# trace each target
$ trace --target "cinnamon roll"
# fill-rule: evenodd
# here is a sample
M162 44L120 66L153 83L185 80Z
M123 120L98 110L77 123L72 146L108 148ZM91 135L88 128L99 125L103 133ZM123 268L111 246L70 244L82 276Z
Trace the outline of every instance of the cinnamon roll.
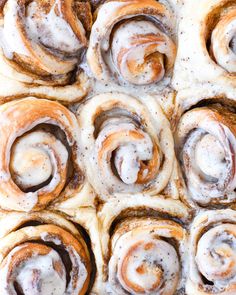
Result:
M236 277L235 268L235 256L236 250L235 246L236 232L236 216L235 211L229 209L223 210L207 211L199 214L195 219L191 227L190 250L190 269L189 276L186 287L187 294L192 295L204 295L217 294L224 295L235 294L236 290L235 277Z
M33 98L27 98L7 103L0 107L0 132L1 136L0 155L0 206L7 210L14 210L23 211L38 210L43 208L54 200L63 200L69 197L75 197L79 198L79 194L86 187L83 174L80 168L79 159L77 155L78 137L78 126L76 118L70 111L60 104L56 102L45 100L40 100Z
M0 8L0 17L1 21L0 30L0 73L6 79L5 83L0 85L1 95L2 99L10 99L18 97L26 96L30 94L45 98L50 98L62 100L77 101L87 94L88 86L84 74L80 75L81 71L78 66L80 64L83 52L88 43L87 36L92 24L92 19L90 6L89 2L66 0L41 1L35 0L28 1L12 0L1 1ZM12 80L16 81L15 87Z
M8 221L5 228L1 227L0 250L0 293L4 295L15 294L68 294L81 295L86 293L90 287L91 273L91 265L90 256L87 244L79 230L70 222L59 215L45 211L40 213L31 213L27 214L21 213L15 213L7 215L0 222Z
M143 98L143 103L134 97L120 93L104 93L96 96L88 100L78 111L78 120L81 132L80 137L80 156L89 181L92 185L99 196L104 200L114 196L132 194L139 192L145 192L149 194L154 195L163 190L167 185L172 173L175 160L172 135L168 121L163 113L161 108L153 98L149 96Z
M167 1L142 0L138 1L127 0L123 1L115 0L117 1L108 1L101 5L96 14L96 20L92 28L90 38L90 42L87 54L87 59L91 70L96 79L106 81L110 80L111 75L121 83L127 83L137 85L145 85L159 82L170 75L175 61L176 49L174 33L175 23L175 16L172 8Z
M101 240L104 259L107 266L104 270L106 274L103 279L107 281L106 292L109 294L178 294L183 288L186 255L183 251L187 246L187 236L186 232L180 224L188 219L189 215L188 209L179 201L168 198L159 197L155 198L148 196L137 195L135 199L131 202L128 198L124 198L117 203L113 201L105 204L98 212L98 219L100 224Z
M236 114L227 108L217 104L193 109L185 113L180 120L176 133L176 146L177 150L188 191L189 201L202 206L218 204L226 204L235 201L236 195L235 191L236 187L235 161L236 149L236 143L235 139L236 133Z
M201 100L206 94L209 96L227 96L235 100L236 74L236 10L235 1L229 0L211 0L207 1L201 0L199 1L192 0L185 1L179 28L179 42L173 81L174 88L178 90L183 90L185 96L185 91Z

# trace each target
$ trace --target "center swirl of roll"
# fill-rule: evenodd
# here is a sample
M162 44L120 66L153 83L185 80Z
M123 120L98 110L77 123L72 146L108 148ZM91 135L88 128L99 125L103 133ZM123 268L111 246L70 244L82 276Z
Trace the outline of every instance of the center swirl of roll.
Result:
M10 165L14 180L18 185L24 189L28 189L38 185L42 184L47 181L50 181L50 178L54 178L55 183L59 180L58 173L63 173L61 174L66 175L67 169L67 165L68 153L64 145L58 140L52 134L41 131L36 131L27 134L18 139L18 140L12 148L12 152ZM63 169L59 172L56 165L60 163Z
M175 46L170 38L164 33L153 23L147 20L129 20L121 24L115 31L112 41L112 54L113 60L118 70L123 78L133 84L144 85L160 81L164 77L165 71L165 56L173 59L175 54Z
M58 253L54 250L44 245L36 244L38 245L30 244L26 243L14 249L11 253L11 259L15 262L17 266L13 271L14 275L11 279L14 280L15 285L22 291L24 295L37 294L63 294L66 290L66 274L65 267ZM24 260L22 260L27 252L28 258L27 262Z
M203 173L210 178L212 178L219 179L221 175L223 175L227 167L226 168L225 152L224 148L218 139L213 135L209 134L205 134L197 143L196 145L195 152L196 162L198 166L202 172Z
M191 165L192 173L197 177L205 180L205 185L208 184L208 186L216 185L218 189L222 191L226 189L226 187L230 185L230 182L234 175L234 145L231 131L225 126L217 125L214 121L210 122L202 122L202 128L204 123L204 129L200 128L192 131L185 143L183 151L183 158L186 171ZM230 141L224 139L228 137ZM188 175L189 178L192 175ZM230 176L231 173L232 178Z
M236 257L235 253L236 249L236 226L232 224L222 224L224 225L219 225L209 230L203 234L198 242L196 260L198 267L203 276L208 280L212 282L218 287L224 287L228 285L230 281L235 280L236 276Z
M98 164L102 166L105 159L109 159L115 167L117 173L121 181L126 184L144 183L153 179L157 174L160 163L160 152L158 148L157 143L153 143L151 137L129 118L124 117L122 118L113 118L106 120L101 127L99 135L97 139L98 157Z
M162 262L161 264L161 256L163 260L166 254L163 250L167 247L166 249L170 250L174 260L177 261L177 257L175 252L169 244L162 241L151 241L144 243L138 243L131 247L129 249L127 254L118 268L121 273L122 283L127 288L132 290L132 292L141 293L147 292L156 291L162 287L164 276L163 272L166 265L164 267ZM136 258L139 257L139 259Z

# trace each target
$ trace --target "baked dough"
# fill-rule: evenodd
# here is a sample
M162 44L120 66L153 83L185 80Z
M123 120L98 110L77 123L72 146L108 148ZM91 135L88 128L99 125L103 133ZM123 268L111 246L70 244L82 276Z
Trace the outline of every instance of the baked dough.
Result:
M2 295L12 294L22 290L23 294L28 294L37 293L39 289L44 295L47 292L54 294L67 293L72 295L85 294L89 287L91 275L91 265L90 256L87 245L82 236L73 224L58 214L45 211L38 213L11 213L7 215L2 212L0 222L2 226L4 222L7 222L4 229L1 225L0 250L0 290Z
M197 1L193 0L186 0L181 11L178 33L178 49L172 84L175 89L179 91L178 102L180 105L184 104L193 105L203 99L208 98L226 98L236 100L235 90L236 86L236 67L235 16L236 10L235 1L227 0L208 0L210 1L201 0Z
M100 6L96 14L96 20L92 28L87 55L87 60L91 70L96 79L107 81L114 79L121 83L132 84L140 86L155 83L162 82L167 83L161 80L168 80L171 76L175 60L176 51L175 32L175 26L176 18L174 10L170 3L166 1L145 0L133 1L128 0L124 1L109 1Z
M192 295L207 295L211 294L224 295L228 295L235 294L236 287L235 284L235 242L236 218L235 211L228 209L224 210L206 211L199 214L194 220L191 226L190 249L190 255L189 264L190 262L189 276L187 281L186 290L187 294Z
M138 294L142 292L149 294L177 294L183 286L183 282L186 264L186 253L183 252L186 248L187 234L180 224L180 222L187 221L189 213L187 208L179 201L164 198L160 196L156 198L138 195L132 200L126 198L122 199L119 203L115 202L105 204L98 213L98 218L100 225L100 230L104 260L107 261L107 281L106 292L109 294Z
M193 203L200 206L212 206L216 204L229 204L234 202L236 197L235 189L236 185L235 165L236 145L235 137L236 135L236 114L231 110L218 104L195 108L185 113L180 119L175 136L177 153L187 187L187 194L189 203Z
M122 195L133 194L143 192L152 195L159 193L164 190L168 183L174 170L175 159L174 150L173 139L169 123L158 103L150 96L143 97L141 101L132 96L120 93L105 93L96 96L90 99L78 109L78 120L81 132L80 135L80 156L89 181L101 199L105 201L112 197L122 198Z
M81 55L83 51L87 46L88 42L86 34L90 31L92 20L91 9L89 3L69 0L63 1L59 0L47 1L29 1L9 0L7 1L2 1L0 7L0 18L1 22L0 27L0 72L1 76L0 89L0 101L4 101L31 95L36 95L37 97L54 99L69 102L78 101L86 95L88 90L88 82L86 76L77 68L81 61Z
M88 191L88 187L85 182L83 173L77 153L79 138L79 130L77 120L73 113L59 103L47 100L29 97L21 100L10 102L0 106L0 131L1 135L0 156L0 203L1 207L7 210L29 211L42 209L55 199L59 200L63 200Z

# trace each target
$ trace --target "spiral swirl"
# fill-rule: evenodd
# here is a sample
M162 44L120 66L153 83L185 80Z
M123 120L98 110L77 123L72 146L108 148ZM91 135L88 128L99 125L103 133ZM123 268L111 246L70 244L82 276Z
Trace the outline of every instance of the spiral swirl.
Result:
M229 209L225 210L208 211L197 216L192 226L191 237L191 249L190 270L190 274L186 290L188 294L234 294L236 290L235 280L236 276L236 259L235 255L236 251L236 245L235 247L236 237L235 212Z
M218 16L216 21L212 29L209 33L211 33L211 38L210 53L212 57L216 62L220 66L225 70L234 76L236 73L236 7L234 3L231 4L230 1L226 1L225 6L221 6L212 11L211 14L217 14Z
M236 144L235 140L236 132L235 126L236 118L235 114L228 109L219 105L213 105L211 106L198 108L191 110L184 114L179 123L176 134L177 149L182 168L187 185L188 190L191 195L191 200L201 206L205 206L210 204L229 203L234 201L236 196L234 189L236 188L235 160L236 148Z
M83 56L88 44L87 37L92 25L92 19L91 8L89 2L69 0L26 0L7 0L0 2L0 74L1 78L0 89L0 101L3 102L29 96L63 101L65 103L79 101L88 93L89 87L88 77L82 69L81 64L83 60Z
M2 8L3 20L0 37L1 46L5 57L5 61L15 70L13 79L27 83L34 83L42 85L65 85L69 83L72 73L79 61L79 57L82 49L87 46L86 29L89 25L88 23L91 18L89 4L70 0L63 1L59 0L49 1L30 1L8 0ZM11 72L4 68L4 73L4 76Z
M75 227L69 222L58 215L48 212L44 212L41 214L33 214L23 217L15 216L16 220L20 218L20 223L27 222L40 221L41 225L21 225L20 228L10 232L0 239L0 291L2 295L15 294L22 294L26 295L33 294L70 294L72 295L85 294L88 289L90 279L91 267L89 253L85 242Z
M74 191L79 191L82 184L83 176L79 166L79 160L77 156L78 132L78 125L76 119L72 113L63 106L55 102L44 100L38 100L34 98L28 98L4 104L0 108L0 131L1 135L0 158L0 206L6 209L22 211L37 210L44 208L47 204L61 195L66 196L72 195Z
M228 284L228 279L231 279L236 276L236 261L235 254L236 248L235 244L236 238L236 225L232 224L222 224L224 225L219 225L213 228L208 231L202 236L198 242L196 257L196 262L201 273L210 281L214 282L214 285L223 286ZM204 258L204 264L203 261L203 256Z
M112 72L114 77L118 76L119 81L127 82L136 85L145 85L161 81L165 76L169 74L174 64L176 52L176 47L173 38L173 21L174 17L170 7L166 6L162 3L152 0L133 1L128 0L124 1L109 1L102 5L98 11L96 20L91 31L90 42L87 54L87 59L91 69L95 77L100 80L108 80Z
M180 248L179 248L185 237L185 233L179 224L168 220L158 220L151 218L142 218L138 219L128 219L121 223L115 231L111 241L112 252L108 267L109 271L109 284L108 289L110 289L112 294L162 294L164 295L175 294L181 275L181 261L179 260ZM176 241L176 248L170 241L172 238Z
M146 98L147 104L145 105L134 98L125 94L117 93L106 93L94 97L86 102L78 111L78 120L81 128L80 143L80 155L89 181L101 198L105 199L118 193L132 193L145 191L154 194L164 189L167 184L173 169L174 154L173 149L173 140L168 121L156 101L151 97Z

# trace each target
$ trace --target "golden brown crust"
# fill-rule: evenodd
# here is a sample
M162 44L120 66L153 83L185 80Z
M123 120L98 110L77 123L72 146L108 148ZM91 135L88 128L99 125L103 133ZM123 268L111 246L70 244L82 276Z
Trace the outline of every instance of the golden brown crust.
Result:
M141 218L129 218L120 223L114 230L111 240L111 250L108 268L108 280L109 284L108 289L113 294L135 294L144 293L155 294L161 291L164 295L171 294L175 294L178 287L178 282L181 278L180 266L182 262L178 261L177 254L183 257L182 252L186 237L186 233L179 224L170 220L143 217Z
M26 286L20 279L20 273L25 271L27 264L31 265L32 261L36 265L31 278L27 278L27 271L24 278L26 284L32 282L31 288L45 288L44 284L48 284L47 290L53 290L52 288L58 288L56 282L60 285L65 278L65 273L69 280L66 284L62 284L65 288L64 292L68 292L75 295L85 295L90 283L91 265L88 249L85 242L79 232L74 226L59 215L48 212L34 213L26 215L16 213L12 215L12 221L16 220L15 230L7 232L0 238L0 252L1 256L0 267L1 279L0 290L5 290L10 293L16 287L25 290ZM57 281L48 281L42 272L46 271L52 267L52 271L56 273L54 275L50 274ZM37 262L38 258L44 265L44 270ZM34 221L40 221L41 225L34 225ZM64 260L66 254L71 262ZM30 221L33 225L27 225ZM50 265L50 258L52 264Z
M5 1L2 18L2 25L0 61L1 67L0 73L4 76L9 88L6 94L4 94L5 89L2 87L2 94L3 98L16 98L24 94L28 94L38 93L38 97L45 96L43 97L67 101L76 101L81 99L87 94L88 88L87 81L83 77L84 74L79 67L81 60L81 55L87 46L87 33L90 31L92 23L92 16L89 2L83 2L71 0L61 1L25 1L13 0L15 1ZM67 90L67 99L63 94L63 85ZM35 88L35 91L27 90L27 87ZM10 83L15 80L17 85ZM64 34L67 38L62 38Z
M1 206L8 209L23 210L38 210L43 208L53 200L59 197L63 191L63 197L73 196L80 191L83 186L84 179L77 156L78 136L78 127L76 119L72 113L59 103L45 100L40 100L33 98L27 98L25 99L8 103L1 106L0 111L0 126L2 142L0 151L1 165L0 198ZM24 187L27 188L26 184L32 175L30 171L34 172L37 166L36 179L41 170L43 174L48 171L48 175L42 178L44 183L48 177L52 177L49 183L34 191L30 190L29 192L24 191ZM64 133L66 142L62 142L51 133L40 129L32 132L32 129L43 123L46 124L53 124L50 126L58 126ZM33 187L39 185L41 181L32 181L29 187ZM73 171L69 172L69 165L70 158L72 159ZM22 186L17 185L14 180L18 178ZM38 158L40 165L32 159ZM18 154L22 157L18 162ZM72 173L71 175L68 183L68 176ZM47 166L49 170L45 170ZM27 174L29 176L22 176Z
M228 204L234 202L235 198L235 194L234 190L236 185L235 180L235 151L236 121L236 116L233 111L220 105L208 105L210 106L195 108L185 113L181 118L176 131L176 146L184 177L186 181L187 189L188 201L193 204L203 206L207 206L219 204Z
M90 42L87 54L88 63L96 79L108 81L112 75L121 83L129 83L135 85L145 85L155 83L163 80L164 76L168 76L173 68L176 52L176 47L174 41L172 40L173 36L172 26L174 21L174 17L170 9L163 3L157 1L149 0L135 1L124 0L120 1L108 1L101 5L96 14L96 20L91 31Z
M224 210L206 211L198 214L191 225L191 234L189 243L190 247L189 267L189 276L186 285L186 292L190 295L206 295L215 294L219 295L234 294L236 289L235 280L235 258L234 254L235 250L235 232L236 226L235 211L228 209Z
M151 97L143 97L142 101L126 94L113 92L98 95L90 99L78 109L78 121L81 128L80 141L80 157L89 180L100 199L106 201L114 197L120 199L126 196L131 196L137 193L144 193L152 195L159 193L166 187L171 175L175 159L174 157L173 140L169 124L157 102Z

